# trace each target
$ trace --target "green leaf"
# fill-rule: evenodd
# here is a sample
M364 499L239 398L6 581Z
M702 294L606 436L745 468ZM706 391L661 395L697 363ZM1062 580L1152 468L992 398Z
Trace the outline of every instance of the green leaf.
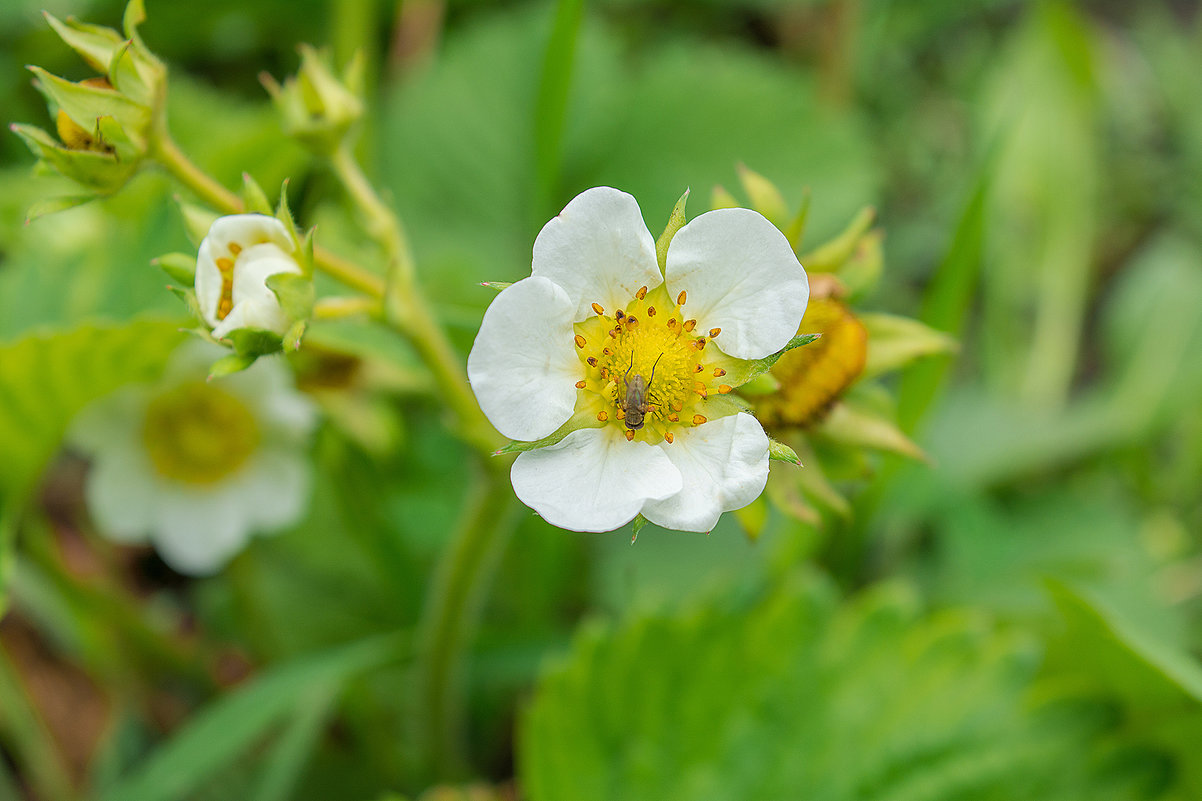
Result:
M561 168L563 139L571 90L576 48L584 7L584 0L558 0L552 27L546 46L535 105L533 122L536 189L541 207L554 205L554 193Z
M60 442L73 418L87 403L109 394L126 384L151 380L158 375L172 350L183 340L176 322L142 321L124 325L85 325L69 331L30 335L6 345L0 345L0 442L4 442L4 458L0 460L0 493L18 495L29 489Z
M634 544L637 539L638 535L649 522L641 513L636 515L632 522L632 533L631 544Z
M266 759L254 794L250 801L287 801L292 795L309 764L311 754L327 721L336 698L336 688L324 686L312 690L298 700L296 712Z
M314 655L302 657L267 671L247 685L218 700L197 714L165 744L130 774L101 794L100 801L173 801L187 795L257 746L262 738L290 713L299 713L306 705L328 693L335 693L344 682L359 674L397 660L402 654L402 642L392 635L357 642Z
M796 348L812 343L822 336L817 333L796 335L780 350L761 359L749 360L736 359L732 357L719 357L713 361L714 365L726 370L725 380L733 387L741 387L759 376L767 373L785 353Z
M676 615L635 616L620 626L590 625L578 638L570 655L543 676L520 730L519 779L530 801L610 801L738 799L744 801L808 798L836 801L859 799L922 799L926 801L1004 801L1017 798L1063 801L1088 798L1129 801L1162 797L1163 784L1146 779L1160 754L1142 740L1122 742L1141 750L1115 749L1103 705L1063 691L1033 690L1038 664L1032 643L965 611L921 615L913 593L897 584L878 587L850 602L838 604L825 584L806 580L747 601L726 600Z
M671 241L675 234L686 222L685 208L690 189L686 189L677 201L674 206L667 224L664 230L656 242L656 251L658 263L661 271L665 270L667 253Z

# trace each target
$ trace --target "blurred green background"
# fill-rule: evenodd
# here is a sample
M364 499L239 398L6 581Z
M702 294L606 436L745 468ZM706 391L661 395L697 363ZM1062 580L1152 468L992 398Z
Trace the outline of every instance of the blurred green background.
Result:
M852 500L852 514L804 524L775 509L755 543L729 514L708 537L660 530L589 536L555 530L523 508L486 597L465 683L467 765L443 775L416 766L408 666L381 656L381 636L411 632L467 485L468 452L446 428L408 347L383 328L318 326L312 339L414 377L372 401L368 436L333 413L313 446L317 481L309 516L293 530L255 543L218 577L185 581L147 552L126 553L92 533L79 492L82 463L67 453L44 465L91 386L79 386L82 362L126 360L99 336L82 345L69 335L86 323L184 317L149 258L189 247L166 176L148 171L115 198L24 224L29 205L65 187L31 172L32 157L14 135L0 142L0 474L3 579L11 598L0 632L0 798L219 799L527 798L532 799L1202 799L1202 73L1202 16L1196 3L837 0L622 0L546 3L457 0L150 3L142 37L171 67L171 129L183 148L229 187L247 170L266 188L289 178L295 213L330 247L373 263L329 171L284 139L256 74L293 72L298 41L329 46L339 64L360 48L369 59L370 98L360 157L410 230L431 301L465 354L491 293L479 281L514 281L527 274L533 235L577 191L605 183L635 194L654 232L687 186L697 215L716 184L736 189L739 163L774 181L794 208L809 189L811 244L835 235L860 207L874 205L885 234L885 276L857 308L913 316L960 339L958 355L924 360L888 380L887 408L930 456L930 464L858 453L826 468ZM25 63L77 80L88 71L45 25L38 10L116 25L121 3L13 0L0 7L0 96L6 120L51 125Z

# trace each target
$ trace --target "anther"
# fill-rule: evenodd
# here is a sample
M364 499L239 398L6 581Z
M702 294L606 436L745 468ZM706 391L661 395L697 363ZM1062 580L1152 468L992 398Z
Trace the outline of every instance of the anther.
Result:
M625 420L625 413L624 409L619 408L616 412L616 419L621 420Z
M599 303L593 302L591 305L591 307L597 315L604 315L605 311L603 307Z
M633 441L635 434L634 430L630 429L626 429L625 432L626 439L629 441Z
M694 371L695 373L699 373L703 371L703 366L699 363L695 366Z
M699 391L703 391L706 389L706 385L700 381L694 381L695 389Z
M592 367L596 367L598 363L596 357L587 357L587 363Z
M674 330L677 325L677 320L674 318L670 318L667 323L667 327Z
M678 412L682 411L683 407L682 402L678 401L674 401L671 405L674 411Z
M713 372L714 377L721 377L726 375L726 371L722 368L716 368Z
M721 328L714 328L709 331L709 335L711 339L717 337L721 332Z
M674 436L672 432L666 432L664 435L664 439L670 444L674 442Z
M239 255L242 250L241 246L236 243L230 243L228 247L231 254L235 256Z
M231 259L222 257L216 260L216 265L222 273L227 273L233 270L234 266L234 261Z
M696 341L697 349L700 350L704 349L707 340L703 338L698 338Z
M607 348L603 348L603 355L608 356L612 356L613 354L612 350L610 348L606 347Z
M578 348L584 348L586 344L586 339L582 335L576 334L574 338L575 343Z
M638 321L636 317L632 316L628 316L626 320L626 324L628 328L632 329L638 326Z
M607 422L609 418L608 412L602 409L597 415L597 420L601 422Z
M707 422L707 418L704 416L699 414L695 414L692 419L693 425L699 426Z
M677 305L681 306L685 305L687 297L687 293L684 289L677 295Z
M617 309L615 313L615 319L620 322L625 316L625 312L621 309Z
M580 389L584 389L587 384L586 380L580 380L575 384L576 388Z
M684 323L683 328L684 331L689 332L693 331L697 324L697 321L694 319L690 319Z
M726 394L731 392L733 388L730 385L722 384L719 387L719 394Z
M667 418L670 422L679 422L679 413L674 412L669 414Z
M648 292L648 286L642 286L634 296L639 300L643 300Z
M647 314L650 318L651 317L656 315L656 311L654 307L650 305L647 309Z
M616 339L619 335L620 331L620 328L613 328L608 331L608 334L612 337Z

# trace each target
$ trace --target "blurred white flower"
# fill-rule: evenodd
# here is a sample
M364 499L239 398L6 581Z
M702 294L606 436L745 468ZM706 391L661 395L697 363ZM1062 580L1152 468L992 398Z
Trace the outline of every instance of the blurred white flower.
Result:
M202 343L189 343L177 350L159 383L129 387L83 410L69 438L93 459L86 486L86 501L98 530L109 539L124 544L152 543L165 562L181 573L197 575L214 573L240 551L252 534L280 528L298 520L306 508L311 475L306 445L316 420L314 405L294 388L291 373L277 360L261 359L244 372L209 382L205 378L208 366L222 350Z
M276 218L260 214L242 214L217 218L199 247L194 288L201 313L217 338L223 338L231 331L243 328L264 329L283 336L291 323L278 298L266 283L270 276L280 273L302 274L302 270L293 256L294 244L285 226Z
M534 246L532 275L501 291L486 312L468 362L468 375L482 409L502 435L529 442L569 431L559 442L520 454L510 475L518 497L554 525L583 532L617 529L638 514L668 529L710 531L722 513L747 505L762 492L768 474L769 442L760 424L723 395L731 391L727 372L784 348L797 330L808 300L808 279L785 237L759 213L745 209L724 209L702 214L677 231L667 250L664 273L660 273L655 244L633 196L605 186L584 191L540 231Z

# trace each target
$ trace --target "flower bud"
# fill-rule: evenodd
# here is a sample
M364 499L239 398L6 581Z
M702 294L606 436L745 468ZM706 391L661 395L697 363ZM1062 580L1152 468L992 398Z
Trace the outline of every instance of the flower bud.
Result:
M335 75L324 56L310 46L302 45L300 49L302 64L297 76L287 78L282 86L269 75L262 75L261 79L282 116L282 125L285 132L319 154L329 155L341 145L349 132L362 116L364 109L361 98L363 78L363 61L357 55L345 69L341 79Z
M255 338L260 344L252 348L237 349L254 351L250 356L280 350L280 338L307 319L311 310L312 286L297 260L297 246L286 226L274 217L258 214L243 214L217 218L199 247L195 281L196 300L201 314L215 338L247 341L237 332L248 331L272 336Z

